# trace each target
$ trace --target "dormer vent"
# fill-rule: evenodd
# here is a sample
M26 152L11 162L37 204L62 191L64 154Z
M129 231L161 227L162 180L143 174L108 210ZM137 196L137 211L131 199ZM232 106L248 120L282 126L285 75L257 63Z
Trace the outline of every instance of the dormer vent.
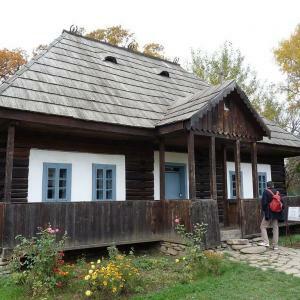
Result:
M164 70L165 71L162 71L158 74L165 77L170 77L170 76L169 72Z
M113 62L111 63L117 64L117 60L116 57L112 56L106 56L104 59L104 61Z

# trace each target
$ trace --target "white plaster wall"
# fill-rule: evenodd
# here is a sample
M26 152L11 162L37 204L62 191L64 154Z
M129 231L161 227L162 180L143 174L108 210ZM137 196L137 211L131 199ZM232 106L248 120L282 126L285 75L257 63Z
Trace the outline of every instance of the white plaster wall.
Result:
M96 154L75 152L53 151L47 150L31 149L29 158L28 199L29 202L42 202L42 188L43 166L43 162L54 163L68 163L72 164L71 201L92 201L92 164L112 164L116 165L116 200L126 200L125 155Z
M187 188L186 192L187 198L189 194L189 190L188 169L188 157L187 153L171 152L165 152L165 162L168 163L178 163L185 164L186 166L186 176ZM159 151L154 151L154 199L156 200L160 200L160 190L159 169Z
M252 171L252 167L251 163L241 163L241 170L243 174L242 176L243 192L243 198L253 198L253 192ZM271 165L265 164L257 164L257 168L258 172L265 172L267 175L267 181L271 181L272 180L271 175ZM235 171L235 166L234 162L227 162L227 183L228 197L230 197L230 181L229 172L231 171Z

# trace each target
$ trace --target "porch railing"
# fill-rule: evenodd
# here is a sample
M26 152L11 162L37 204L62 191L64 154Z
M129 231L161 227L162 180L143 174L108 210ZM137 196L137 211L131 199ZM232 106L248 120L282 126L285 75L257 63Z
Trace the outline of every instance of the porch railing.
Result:
M66 249L76 249L107 246L113 244L118 245L165 240L174 241L179 239L174 230L174 220L177 215L188 229L192 223L203 222L208 224L208 232L206 236L206 247L212 247L220 243L217 204L215 200L182 201L130 201L73 202L63 203L0 203L0 238L1 248L10 249L16 245L15 237L20 234L27 237L35 236L38 227L45 227L49 223L53 226L67 232L69 238L66 245Z

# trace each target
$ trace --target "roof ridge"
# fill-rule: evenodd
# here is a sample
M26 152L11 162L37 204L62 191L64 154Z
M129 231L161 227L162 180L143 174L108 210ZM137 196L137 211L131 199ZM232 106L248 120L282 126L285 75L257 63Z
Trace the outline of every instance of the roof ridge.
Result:
M22 65L20 69L19 69L11 76L0 85L0 95L9 87L13 84L14 81L18 78L34 64L41 58L56 44L62 39L63 39L63 35L60 35L59 37L54 40L48 45L46 49L42 50L39 54L31 58L26 64Z
M131 53L146 57L148 58L157 60L173 64L180 67L182 66L178 63L173 62L167 59L165 59L148 55L141 52L131 50L131 49L124 47L110 44L110 43L102 41L92 38L81 35L64 29L63 32L63 33L67 33L74 36L82 38L88 40L98 43L106 45L123 50L124 50Z

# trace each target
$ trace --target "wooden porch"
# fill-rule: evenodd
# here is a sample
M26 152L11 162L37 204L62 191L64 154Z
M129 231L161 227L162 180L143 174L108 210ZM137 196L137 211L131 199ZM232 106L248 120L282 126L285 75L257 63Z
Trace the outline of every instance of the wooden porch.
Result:
M192 201L188 200L178 201L135 201L115 201L48 203L0 203L0 241L4 256L7 251L16 245L15 236L20 235L30 237L35 235L39 227L46 227L49 223L54 227L60 229L60 235L66 232L69 237L66 244L67 250L107 246L113 244L117 245L161 241L178 241L178 236L174 229L175 225L174 221L177 216L188 230L196 222L207 224L208 228L205 240L206 248L216 247L220 242L220 233L216 202L212 200L206 200Z

